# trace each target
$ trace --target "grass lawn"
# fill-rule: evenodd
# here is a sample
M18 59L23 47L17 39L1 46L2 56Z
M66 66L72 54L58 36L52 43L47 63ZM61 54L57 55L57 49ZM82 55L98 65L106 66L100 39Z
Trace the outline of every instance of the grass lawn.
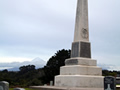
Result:
M9 90L13 90L13 88L9 88Z

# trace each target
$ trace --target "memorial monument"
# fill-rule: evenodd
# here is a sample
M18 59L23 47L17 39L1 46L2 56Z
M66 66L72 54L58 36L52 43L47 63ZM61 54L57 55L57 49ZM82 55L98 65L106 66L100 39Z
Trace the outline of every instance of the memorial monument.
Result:
M75 27L74 40L72 44L71 57L70 59L66 59L65 62L65 66L62 66L60 69L60 75L56 76L55 77L54 86L36 86L30 87L34 89L45 90L104 90L104 77L102 75L102 69L96 66L97 64L96 60L91 59L91 45L89 41L89 35L88 18L88 0L78 0L77 5L76 22Z
M89 35L88 18L88 0L78 0L77 5L76 21L75 26L74 40L72 44L71 57L70 59L65 60L65 66L62 66L60 69L60 75L56 76L55 77L55 86L58 87L70 87L83 88L89 90L95 89L96 90L104 90L104 77L102 75L102 69L96 66L96 60L91 59L91 45L89 41ZM87 88L91 88L92 89L87 89Z

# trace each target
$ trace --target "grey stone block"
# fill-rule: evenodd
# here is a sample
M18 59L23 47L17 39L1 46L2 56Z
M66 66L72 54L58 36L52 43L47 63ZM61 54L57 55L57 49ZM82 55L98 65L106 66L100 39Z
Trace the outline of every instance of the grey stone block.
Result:
M76 42L72 44L72 48L71 57L78 57L79 55L79 42Z
M72 45L71 58L76 57L82 57L87 58L91 58L91 46L89 42L73 42Z
M9 83L5 81L0 81L0 90L9 90Z
M106 76L104 79L104 89L107 90L116 90L116 82L115 77L111 76Z
M81 57L91 58L91 49L90 51L91 47L90 49L90 43L82 42L81 41L80 50L80 57Z

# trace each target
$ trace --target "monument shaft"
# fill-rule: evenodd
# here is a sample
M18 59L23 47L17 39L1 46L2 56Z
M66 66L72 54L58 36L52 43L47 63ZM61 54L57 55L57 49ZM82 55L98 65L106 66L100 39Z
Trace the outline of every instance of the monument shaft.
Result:
M88 0L78 0L77 6L76 17L75 29L74 38L74 42L83 41L89 41L89 34L88 30L89 32L88 23Z

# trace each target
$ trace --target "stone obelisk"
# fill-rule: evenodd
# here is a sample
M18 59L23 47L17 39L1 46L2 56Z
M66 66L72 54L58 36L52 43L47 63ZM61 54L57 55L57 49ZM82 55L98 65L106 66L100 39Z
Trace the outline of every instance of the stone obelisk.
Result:
M89 35L88 20L88 0L78 0L77 8L76 19L75 30L74 37L74 41L72 45L72 50L71 57L80 57L91 58L91 53L89 39Z
M62 66L60 69L60 75L56 76L55 79L55 86L60 87L65 87L74 88L72 87L79 88L84 88L82 89L76 89L79 90L105 90L103 89L104 85L103 82L102 69L96 66L96 60L91 59L91 45L89 41L89 36L88 19L88 0L78 0L77 5L76 22L75 27L74 40L72 44L71 57L70 59L66 59L65 62L65 66Z

